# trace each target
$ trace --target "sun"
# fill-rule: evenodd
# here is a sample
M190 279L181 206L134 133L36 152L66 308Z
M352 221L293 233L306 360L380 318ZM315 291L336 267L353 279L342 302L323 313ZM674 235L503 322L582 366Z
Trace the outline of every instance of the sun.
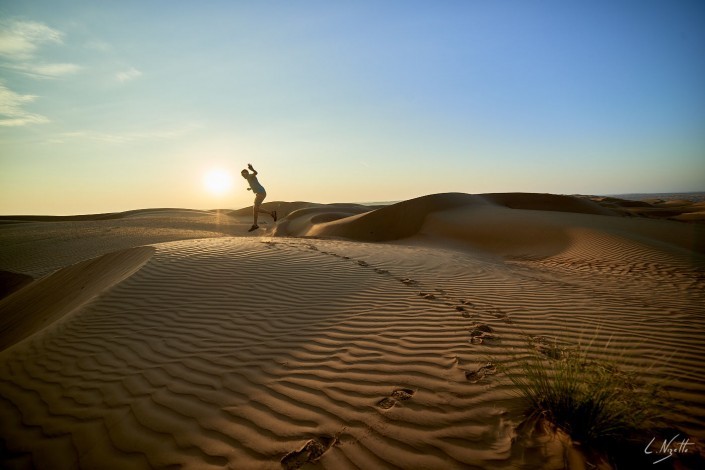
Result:
M227 194L232 189L233 181L231 174L227 171L222 169L212 169L205 173L203 180L204 188L210 193L215 196L221 196Z

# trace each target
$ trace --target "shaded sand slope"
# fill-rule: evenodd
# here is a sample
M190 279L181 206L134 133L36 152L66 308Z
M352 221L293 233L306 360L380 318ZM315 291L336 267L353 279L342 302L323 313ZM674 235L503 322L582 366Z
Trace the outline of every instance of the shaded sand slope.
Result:
M281 224L273 231L275 235L339 237L376 242L394 240L411 236L418 231L428 213L450 208L480 203L478 196L456 193L439 195L425 196L349 217L337 219L332 221L320 216L315 218L310 217L311 212L304 211L296 212L290 215L286 224ZM305 217L305 223L294 222L297 217Z
M33 281L33 277L19 273L15 273L10 271L4 271L0 270L0 299L1 299L13 292L27 285Z
M343 218L345 213L334 213L329 221L325 214L325 208L294 212L273 231L274 235L333 237L362 241L393 241L415 237L416 242L428 241L443 245L453 242L468 247L506 256L541 258L559 254L584 238L579 233L604 233L639 244L668 251L677 250L682 257L691 257L692 252L699 254L705 253L705 226L700 225L618 217L616 213L592 201L579 197L520 193L475 195L449 193L420 197L368 212ZM702 259L696 254L694 261L698 262ZM613 251L620 252L618 245Z
M78 308L104 290L128 277L136 271L147 261L154 251L152 247L145 246L110 253L94 259L81 262L61 270L0 301L0 350L3 350L58 320L64 315Z
M687 264L688 259L695 265L703 265L705 250L705 226L667 221L636 219L577 213L553 213L548 211L518 210L489 206L439 211L429 215L418 235L443 245L450 240L473 249L478 249L505 256L531 258L543 258L562 255L568 249L573 255L578 252L593 253L604 262L617 255L616 261L628 261L630 256L621 256L624 242L629 246L642 245L647 250L658 250L668 257L679 257ZM592 240L603 240L595 244Z
M693 439L705 439L705 380L702 376L705 286L691 267L693 282L662 285L668 272L602 271L587 265L572 270L530 261L509 261L472 251L328 240L219 238L155 244L156 252L140 269L46 329L0 353L0 438L6 455L4 467L70 468L139 468L179 466L186 468L282 468L282 461L291 468L306 464L312 452L320 457L317 468L564 468L561 442L534 435L517 435L516 428L523 416L508 381L494 370L500 362L511 368L517 353L532 343L586 344L594 357L619 357L623 367L638 370L645 381L665 381L673 396L664 413ZM660 251L644 249L639 258L625 261L627 268L643 262L664 263Z
M323 205L301 208L290 213L281 221L277 225L273 231L273 235L280 236L301 236L309 233L312 227L317 225L335 221L361 214L371 213L372 209L369 207L354 205Z
M461 208L470 209L488 206L521 210L532 210L608 215L616 214L594 202L582 198L545 194L516 193L473 195L461 193L447 193L424 196L405 201L347 218L330 221L323 217L305 221L309 224L298 224L296 229L291 229L288 225L280 224L274 232L275 236L282 234L288 235L307 236L340 237L364 241L390 241L409 237L418 234L429 214ZM308 216L308 212L294 212L287 218L290 225L298 216Z

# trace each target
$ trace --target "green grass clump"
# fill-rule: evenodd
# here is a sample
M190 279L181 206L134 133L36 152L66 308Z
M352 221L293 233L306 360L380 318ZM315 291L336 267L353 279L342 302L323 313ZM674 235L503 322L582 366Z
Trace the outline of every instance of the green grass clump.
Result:
M634 436L658 424L658 413L662 408L662 395L657 386L648 387L640 382L635 375L622 372L614 363L590 360L579 350L561 350L561 354L550 357L536 353L519 360L519 369L508 375L520 394L528 403L528 419L545 419L568 434L571 439L599 452L607 451L624 443L629 436Z

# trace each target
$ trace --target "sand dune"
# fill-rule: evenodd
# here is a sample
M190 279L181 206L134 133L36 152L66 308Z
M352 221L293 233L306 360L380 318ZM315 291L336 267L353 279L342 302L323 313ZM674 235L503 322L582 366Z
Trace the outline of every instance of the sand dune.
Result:
M77 310L83 305L107 289L133 274L147 261L154 251L152 247L144 246L110 253L97 258L81 262L60 270L52 275L36 282L0 301L0 312L4 312L0 320L0 350L4 349L55 322L67 313Z
M257 236L246 231L252 223L251 208L248 216L234 217L221 212L200 211L181 209L147 209L114 214L90 215L87 220L80 216L69 216L72 220L42 216L37 220L28 216L26 220L14 220L19 216L6 216L4 223L0 223L0 269L39 278L68 265L115 251L132 247L176 240L233 236ZM262 226L267 227L268 221L264 220Z
M577 227L609 233L618 233L631 239L640 237L642 242L654 245L667 244L666 249L679 248L705 254L705 232L701 225L663 223L652 220L635 220L618 217L616 213L584 198L543 194L525 194L521 193L476 195L450 193L426 196L348 217L349 212L333 212L325 207L294 212L273 231L273 235L333 237L359 241L392 241L415 237L445 245L451 240L478 249L504 255L542 257L563 252L572 242L569 232ZM331 221L325 216L332 213Z
M134 217L148 217L164 215L171 217L180 216L193 217L209 215L209 211L200 211L188 209L164 208L155 208L151 209L143 209L121 212L111 213L59 216L24 215L0 216L0 223L37 222L52 222L71 221L75 222L105 220L113 220Z
M6 468L145 468L178 466L188 468L563 468L566 451L562 441L519 430L523 411L499 365L511 370L519 353L540 344L584 345L594 357L618 357L623 368L638 371L644 381L666 383L671 401L663 412L674 426L699 443L705 439L705 384L700 367L705 350L705 261L702 225L624 216L585 198L544 195L484 195L444 194L424 197L377 209L351 204L270 203L287 217L256 237L246 234L249 212L144 211L109 220L30 222L1 225L0 269L42 277L0 301L4 350L0 354L0 433Z
M666 200L654 199L642 201L635 201L606 197L592 197L590 199L620 214L635 217L641 217L667 219L689 222L700 222L705 221L705 203L679 199Z

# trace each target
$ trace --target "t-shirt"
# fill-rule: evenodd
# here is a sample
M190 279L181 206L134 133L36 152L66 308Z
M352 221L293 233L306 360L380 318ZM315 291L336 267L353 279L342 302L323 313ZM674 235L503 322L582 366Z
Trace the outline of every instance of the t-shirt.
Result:
M266 191L262 185L259 182L256 176L252 174L250 174L250 175L247 179L250 186L250 187L255 194L266 193Z

